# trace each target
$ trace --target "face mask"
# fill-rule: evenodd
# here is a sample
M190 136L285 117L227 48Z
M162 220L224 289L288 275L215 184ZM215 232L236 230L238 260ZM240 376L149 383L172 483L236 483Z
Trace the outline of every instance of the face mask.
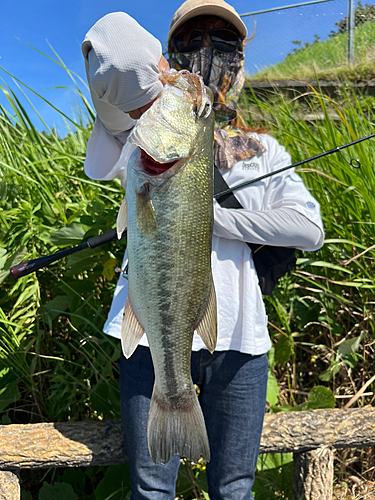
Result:
M212 46L204 47L195 52L184 54L175 52L170 55L169 61L171 68L178 70L187 70L201 75L205 83L212 91L214 95L215 122L228 122L236 118L236 108L240 92L243 86L245 77L244 66L244 57L242 52L238 51L227 54L220 53L214 50Z
M266 151L262 144L250 135L232 127L229 123L238 116L236 109L240 93L243 87L245 78L244 63L244 54L239 51L227 54L220 53L214 50L212 46L207 46L193 53L183 54L178 52L170 54L169 62L171 67L177 70L187 70L201 75L205 83L212 91L214 95L215 126L214 157L215 165L220 169L231 169L236 162L243 160L249 160L254 156L259 155Z

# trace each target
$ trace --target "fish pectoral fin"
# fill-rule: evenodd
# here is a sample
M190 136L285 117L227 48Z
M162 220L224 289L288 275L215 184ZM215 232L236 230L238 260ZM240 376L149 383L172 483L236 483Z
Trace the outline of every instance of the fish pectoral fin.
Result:
M212 279L210 296L208 301L207 306L202 318L197 326L196 330L199 335L204 343L211 354L214 352L216 346L217 336L217 315L216 296L214 284Z
M127 227L128 223L127 217L128 209L127 203L126 196L125 196L120 207L117 217L116 226L118 239L120 239L124 231Z
M157 230L157 223L155 211L150 195L149 188L147 184L143 186L143 189L138 192L136 196L136 219L137 227L141 235L147 238L151 238L156 234Z
M121 329L121 343L124 356L128 359L132 355L136 348L144 333L144 329L136 317L128 297L125 305Z

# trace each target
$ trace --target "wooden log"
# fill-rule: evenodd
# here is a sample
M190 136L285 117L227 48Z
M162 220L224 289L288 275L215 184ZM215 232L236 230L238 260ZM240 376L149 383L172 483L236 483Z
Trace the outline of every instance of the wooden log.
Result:
M20 500L21 491L18 477L15 473L8 471L0 471L0 500Z
M48 423L0 426L0 469L7 470L22 468L37 468L86 466L95 465L112 465L124 463L127 459L122 448L123 435L120 421L85 421L83 422Z
M293 457L294 461L293 466L293 500L332 500L333 494L334 462L334 450L328 447L322 447L311 451L302 453L294 453Z
M11 470L21 468L39 468L99 465L114 465L127 461L122 449L122 430L120 421L87 421L83 422L51 423L0 426L0 470ZM361 448L375 446L375 407L366 407L361 409L333 410L318 410L303 412L267 414L265 418L260 449L260 453L300 453L319 448L326 445L333 448Z
M327 409L302 412L267 414L261 440L261 453L273 453L304 452L326 446L338 449L353 448L362 448L375 446L375 407L368 406L363 408L351 409Z

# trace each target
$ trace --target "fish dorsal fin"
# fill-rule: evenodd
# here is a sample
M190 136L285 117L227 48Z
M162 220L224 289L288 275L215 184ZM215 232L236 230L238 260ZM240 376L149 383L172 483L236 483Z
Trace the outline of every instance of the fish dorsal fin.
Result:
M120 207L117 217L116 225L117 231L117 235L118 239L120 239L124 231L127 227L128 223L127 218L128 208L127 203L126 196L125 196Z
M210 296L208 301L207 306L202 318L197 326L196 330L199 335L204 343L211 354L214 352L216 346L217 336L217 316L216 295L213 280L212 282Z
M125 305L122 322L121 331L121 341L122 349L124 356L128 359L132 355L136 348L144 333L144 329L136 317L128 297Z

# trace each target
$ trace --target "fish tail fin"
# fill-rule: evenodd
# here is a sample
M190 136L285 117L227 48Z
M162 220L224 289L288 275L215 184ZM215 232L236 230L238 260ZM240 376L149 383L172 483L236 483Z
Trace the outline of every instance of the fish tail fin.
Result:
M207 463L210 459L210 452L206 428L202 411L197 398L193 385L190 391L174 401L169 399L158 392L154 385L149 412L147 429L148 445L151 458L155 464L157 459L161 464L166 464L173 456L177 454L190 460L196 462L202 457Z

